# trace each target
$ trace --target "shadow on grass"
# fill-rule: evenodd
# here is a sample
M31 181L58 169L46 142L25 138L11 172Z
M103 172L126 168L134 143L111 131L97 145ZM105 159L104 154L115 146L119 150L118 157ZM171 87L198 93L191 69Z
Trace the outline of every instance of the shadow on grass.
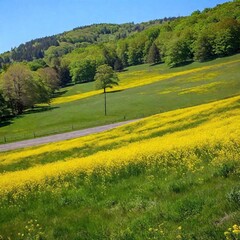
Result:
M189 60L191 61L188 61L181 63L175 65L169 68L174 68L183 67L191 64L195 61Z
M165 62L159 62L157 63L153 63L148 66L152 67L163 64Z
M7 126L13 123L13 117L6 117L1 119L0 120L0 128L3 127Z
M112 93L121 92L125 90L114 90L106 93L108 94Z
M130 70L127 69L123 69L116 72L122 73L120 72L126 72Z
M67 90L62 90L64 91L61 91L54 93L53 99L54 98L60 97L66 93L67 93Z
M55 106L54 107L52 106L46 106L36 107L38 106L35 107L25 111L22 115L26 115L31 114L43 112L50 111L54 109L60 108ZM20 114L19 116L21 116Z
M17 119L21 118L25 115L37 113L48 111L50 111L54 109L59 108L59 107L46 106L42 106L40 107L35 107L31 109L24 111L23 114L15 116L10 116L1 118L0 121L0 127L3 127L13 124L15 119Z

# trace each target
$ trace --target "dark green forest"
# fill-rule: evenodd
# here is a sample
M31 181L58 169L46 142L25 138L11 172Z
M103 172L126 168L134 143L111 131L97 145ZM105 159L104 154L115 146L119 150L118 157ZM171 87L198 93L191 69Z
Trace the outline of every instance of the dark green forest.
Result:
M237 0L219 5L212 9L206 8L202 12L197 10L187 17L176 17L160 19L138 24L131 23L121 24L96 24L88 26L79 27L69 31L56 35L33 40L0 55L0 70L1 74L0 95L0 116L6 115L6 109L11 109L11 114L20 114L23 110L33 106L38 103L49 102L54 93L59 87L64 86L70 83L80 83L93 81L97 67L103 64L107 64L112 67L115 71L121 71L126 67L145 63L156 64L165 62L171 67L175 67L197 61L201 62L208 61L212 59L232 55L240 52L240 1ZM12 93L13 85L16 80L24 91L20 93ZM36 96L30 96L33 88L37 92ZM28 96L26 100L20 99L23 95ZM27 76L28 81L20 81ZM52 75L54 80L50 81Z

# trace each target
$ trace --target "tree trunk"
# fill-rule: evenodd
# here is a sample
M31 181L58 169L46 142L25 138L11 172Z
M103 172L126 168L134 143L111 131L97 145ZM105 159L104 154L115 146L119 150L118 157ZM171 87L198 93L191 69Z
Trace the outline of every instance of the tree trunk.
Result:
M104 87L104 107L105 117L107 114L107 110L106 97L106 90Z

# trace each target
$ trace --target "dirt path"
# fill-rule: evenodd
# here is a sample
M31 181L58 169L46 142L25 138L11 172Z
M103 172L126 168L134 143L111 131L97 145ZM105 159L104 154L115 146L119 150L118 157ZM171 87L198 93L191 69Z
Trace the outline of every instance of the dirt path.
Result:
M1 144L0 147L0 152L22 148L39 145L54 142L70 139L71 139L95 133L101 132L112 129L119 126L132 122L139 120L137 119L133 120L131 120L107 125L90 128L87 129L70 132L59 134L44 137L27 140L11 143L5 144Z

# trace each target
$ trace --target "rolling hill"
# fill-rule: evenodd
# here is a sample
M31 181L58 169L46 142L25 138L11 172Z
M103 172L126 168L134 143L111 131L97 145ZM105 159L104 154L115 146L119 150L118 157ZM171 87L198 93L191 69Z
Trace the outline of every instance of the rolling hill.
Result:
M152 66L148 64L130 67L125 71L118 74L120 81L120 85L114 88L107 94L108 110L108 116L104 118L103 107L103 97L100 91L96 91L93 83L80 84L68 87L62 89L58 97L53 99L50 107L46 106L37 108L29 111L15 119L4 122L0 130L0 141L4 142L5 138L9 141L13 141L61 132L70 131L74 129L81 129L94 126L101 125L126 119L133 119L171 110L192 106L233 96L239 94L239 67L240 55L219 59L205 63L194 63L184 66L170 69L164 64Z
M120 128L76 139L4 153L0 153L0 196L1 209L0 214L0 235L14 239L23 239L27 234L34 239L152 239L223 239L225 234L237 237L240 216L239 205L239 146L240 142L239 113L240 97L236 96L228 99L158 114Z
M140 24L101 24L82 27L54 36L34 40L0 56L0 143L27 139L132 119L139 120L114 129L78 138L9 151L0 152L0 240L127 240L154 239L215 240L240 240L240 52L240 1L236 0L219 5L212 9L192 12L191 16L158 20ZM118 86L107 90L107 116L104 116L104 91L95 89L94 77L97 67L103 64L113 67L120 81ZM6 93L7 85L13 78L15 86L25 87L25 92L19 92L16 100ZM58 91L49 84L55 76L61 86ZM22 107L20 112L13 112L18 103ZM51 76L47 81L43 71ZM23 95L25 103L20 101Z

